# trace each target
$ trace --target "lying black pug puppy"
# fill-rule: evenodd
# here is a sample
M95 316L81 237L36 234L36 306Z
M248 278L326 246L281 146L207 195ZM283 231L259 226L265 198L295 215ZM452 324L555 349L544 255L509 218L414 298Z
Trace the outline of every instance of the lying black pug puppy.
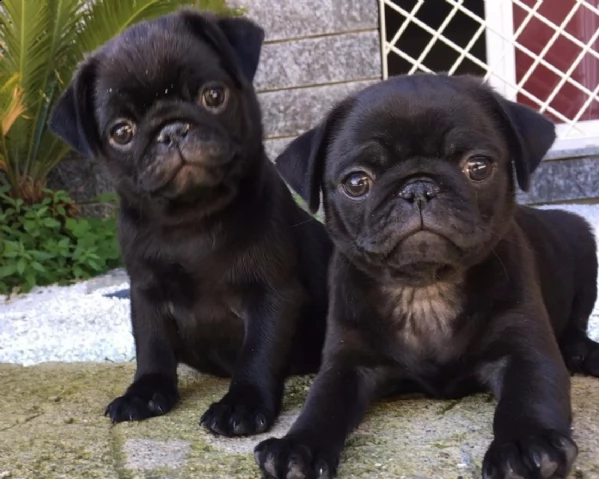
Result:
M316 371L320 362L327 310L326 266L333 247L323 226L296 205L285 184L263 151L260 107L251 82L257 68L264 30L246 19L210 17L186 10L132 27L86 58L58 103L51 119L51 129L81 154L101 158L114 178L120 199L120 243L125 264L131 279L131 314L137 354L137 373L125 395L114 400L105 411L113 422L139 420L167 413L178 399L176 369L180 361L206 373L232 377L229 392L203 415L202 423L213 432L227 436L261 433L271 426L280 408L285 375Z
M570 370L599 377L599 345L586 337L587 322L596 298L597 257L594 237L583 218L561 211L541 211L515 205L515 179L522 190L528 187L531 175L555 139L553 123L526 107L505 100L475 78L421 75L391 79L369 88L339 104L322 124L295 140L276 161L282 174L316 211L322 191L327 225L336 247L330 270L330 312L322 366L300 416L284 439L270 439L256 446L256 459L267 477L281 479L329 478L334 475L346 436L358 425L372 400L385 394L415 392L438 398L456 398L482 390L491 390L498 400L494 424L494 439L483 461L484 478L565 478L578 452L571 437Z

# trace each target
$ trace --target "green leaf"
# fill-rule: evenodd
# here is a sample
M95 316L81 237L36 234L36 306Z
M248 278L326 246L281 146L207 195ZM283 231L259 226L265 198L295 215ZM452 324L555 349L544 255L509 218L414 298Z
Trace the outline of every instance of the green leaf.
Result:
M8 277L12 275L17 271L17 267L16 263L12 263L14 264L10 264L0 267L0 278L4 278Z
M100 257L95 252L98 250L96 249L98 248L94 247L87 250L87 255L85 256L89 259L87 260L100 260Z
M48 212L48 206L44 206L40 208L35 213L38 218L42 217L44 215Z
M102 266L98 263L96 261L90 260L87 264L93 269L96 271L100 271L102 270Z
M61 223L55 219L53 218L45 218L43 221L44 226L45 226L49 228L56 228L60 227Z
M35 270L42 273L46 271L44 267L40 263L36 261L32 261L30 264L31 267Z
M78 225L76 220L72 218L68 218L65 223L65 227L70 231L74 231L77 227Z
M78 244L74 250L72 254L72 257L77 260L80 261L81 259L86 253L85 249L80 245Z
M35 221L29 220L27 220L23 222L23 225L26 231L29 232L34 229L35 229L37 225Z
M71 199L67 191L63 190L57 190L52 192L55 204L60 203L68 204L72 204L73 202L72 197Z
M42 251L32 250L30 253L33 258L38 261L46 261L53 258L55 255L48 252Z
M142 20L150 19L173 11L178 7L184 5L193 5L195 0L140 0L118 1L99 1L93 2L91 7L86 13L84 20L84 26L77 40L87 52L94 50L114 36L119 34L128 27Z
M16 269L19 275L22 275L24 272L27 266L25 259L21 258L17 261Z
M4 241L6 249L9 250L18 251L20 247L18 242L6 240Z

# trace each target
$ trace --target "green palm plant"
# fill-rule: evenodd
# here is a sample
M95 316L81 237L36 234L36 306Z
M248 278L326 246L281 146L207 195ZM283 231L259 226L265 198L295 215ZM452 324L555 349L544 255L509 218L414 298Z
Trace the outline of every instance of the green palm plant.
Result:
M68 154L68 147L49 132L47 125L50 112L85 53L93 50L134 23L168 13L183 5L191 5L221 14L237 14L239 10L227 8L224 0L1 0L0 10L0 183L8 183L10 195L31 203L41 200L48 173Z

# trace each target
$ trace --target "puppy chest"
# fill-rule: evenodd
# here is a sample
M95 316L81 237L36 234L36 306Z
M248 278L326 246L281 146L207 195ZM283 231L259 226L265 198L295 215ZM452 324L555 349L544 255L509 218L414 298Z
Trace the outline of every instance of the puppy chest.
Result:
M237 302L225 297L211 296L197 297L190 306L170 301L166 304L170 318L176 325L180 355L183 362L191 365L201 371L219 374L230 374L233 368L243 344L245 328L243 319Z
M243 293L226 282L218 270L214 269L210 275L203 270L196 267L192 260L187 263L181 262L173 262L161 264L153 270L157 292L160 296L165 310L174 321L182 337L195 339L200 336L217 338L226 331L233 336L237 336L237 330L243 332Z
M210 291L197 292L194 296L185 299L188 301L178 301L176 297L169 300L167 304L169 312L182 329L187 327L200 328L216 324L233 328L239 328L243 329L243 304L241 298L232 293L226 294L220 294Z
M200 334L204 335L208 334L218 336L220 332L226 331L230 334L239 330L243 332L244 327L243 318L243 302L241 297L233 291L221 290L217 288L202 287L201 284L191 284L185 295L181 295L174 292L166 299L166 308L181 332L185 331L188 335L195 336Z
M434 285L422 287L408 287L386 288L385 293L386 315L389 321L394 343L419 355L431 356L443 360L451 356L455 348L455 325L456 319L462 311L462 301L459 289L452 284L440 283Z

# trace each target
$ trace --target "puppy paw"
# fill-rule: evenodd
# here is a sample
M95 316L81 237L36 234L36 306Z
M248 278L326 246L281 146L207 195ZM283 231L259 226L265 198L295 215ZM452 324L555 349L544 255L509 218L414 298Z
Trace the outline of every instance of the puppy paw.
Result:
M584 374L596 377L599 377L599 344L586 336L586 333L576 333L568 336L563 340L562 347L562 351L567 367L571 372Z
M220 401L211 405L201 418L200 424L212 432L225 437L260 434L268 430L274 422L275 415L271 408L267 407L266 403L254 389L246 389L227 393Z
M270 479L332 479L336 474L338 458L328 458L316 450L318 449L288 437L281 439L272 438L257 444L254 453L255 459L265 478Z
M131 385L123 396L117 398L110 403L105 411L105 416L110 417L111 421L115 423L126 421L138 421L165 414L172 409L179 397L176 388L171 385L173 380L159 375L149 375L142 377Z
M567 477L578 452L576 444L570 438L552 431L547 431L528 436L512 442L501 442L494 440L486 454L483 463L483 479L554 479Z

